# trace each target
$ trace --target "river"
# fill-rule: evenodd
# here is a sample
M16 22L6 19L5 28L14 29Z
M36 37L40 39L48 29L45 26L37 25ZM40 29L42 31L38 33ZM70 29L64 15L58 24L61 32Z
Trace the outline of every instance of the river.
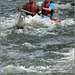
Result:
M74 17L74 10L75 6L72 6L71 3L74 0L53 0L54 2L54 10L55 8L54 18L61 20L61 24L59 24L51 23L49 19L44 18L44 19L41 18L37 15L28 19L27 24L26 24L24 29L15 29L14 27L18 21L18 15L19 13L17 9L26 3L28 1L22 0L0 0L1 9L0 16L1 23L0 24L0 75L74 75L75 73L75 61L74 57L75 53L74 51L75 49L75 45L74 40L75 42L74 31L75 20ZM44 0L36 0L36 2L39 6Z

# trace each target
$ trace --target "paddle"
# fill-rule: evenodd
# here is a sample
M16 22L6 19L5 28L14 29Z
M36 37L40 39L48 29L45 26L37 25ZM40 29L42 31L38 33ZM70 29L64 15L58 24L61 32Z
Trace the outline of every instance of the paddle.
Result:
M37 15L33 13L25 10L23 9L20 10L23 12L25 12L33 15Z

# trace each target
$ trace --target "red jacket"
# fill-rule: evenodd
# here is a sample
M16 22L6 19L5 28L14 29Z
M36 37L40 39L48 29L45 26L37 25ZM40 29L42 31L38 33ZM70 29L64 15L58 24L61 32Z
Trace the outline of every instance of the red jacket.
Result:
M45 2L44 2L42 7L49 8L50 2L49 2L45 4ZM51 14L51 12L45 10L43 13L44 14Z
M37 11L35 3L33 1L33 4L31 5L28 3L27 2L26 9L26 10L31 12L35 14L37 13Z

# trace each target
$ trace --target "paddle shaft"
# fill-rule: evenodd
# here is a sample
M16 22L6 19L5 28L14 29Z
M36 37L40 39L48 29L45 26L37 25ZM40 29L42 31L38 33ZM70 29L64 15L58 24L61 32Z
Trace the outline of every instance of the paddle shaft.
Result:
M35 15L34 13L27 11L23 9L20 10L23 12L25 12L30 14Z

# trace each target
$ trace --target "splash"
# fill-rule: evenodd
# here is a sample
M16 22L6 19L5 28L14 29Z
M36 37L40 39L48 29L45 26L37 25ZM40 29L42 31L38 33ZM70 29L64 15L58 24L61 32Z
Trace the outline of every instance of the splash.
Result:
M61 25L65 26L74 25L74 19L72 18L68 18L64 20L61 22Z

